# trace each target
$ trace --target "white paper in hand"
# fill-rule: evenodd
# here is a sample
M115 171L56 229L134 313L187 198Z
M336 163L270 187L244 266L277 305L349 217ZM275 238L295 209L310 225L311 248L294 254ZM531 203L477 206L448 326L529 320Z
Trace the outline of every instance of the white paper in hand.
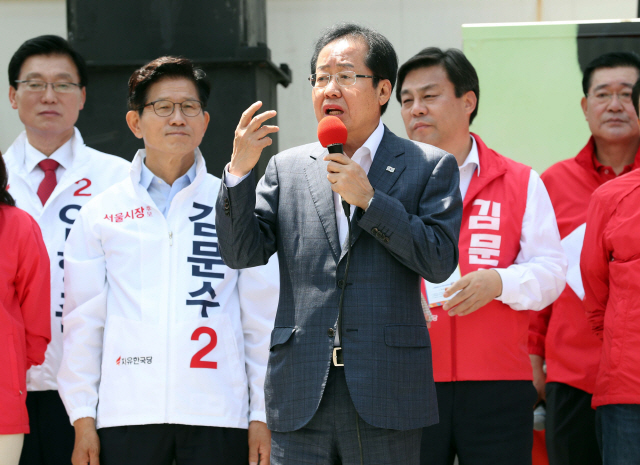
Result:
M445 290L450 287L461 278L461 274L459 266L458 266L450 277L442 283L435 284L425 280L425 285L429 307L431 308L444 305L444 303L451 299L455 294L449 297L444 297Z
M585 293L582 281L580 267L580 257L586 229L586 222L578 227L563 239L561 243L568 261L568 267L566 277L566 282L580 299L584 299Z

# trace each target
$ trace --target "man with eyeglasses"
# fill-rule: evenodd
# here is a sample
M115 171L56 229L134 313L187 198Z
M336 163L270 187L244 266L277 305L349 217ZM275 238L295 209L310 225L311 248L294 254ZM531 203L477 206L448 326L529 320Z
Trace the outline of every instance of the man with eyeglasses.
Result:
M478 112L479 80L474 67L460 50L431 47L419 52L399 68L396 98L401 104L401 113L409 139L432 144L454 154L460 171L460 189L464 203L459 245L460 255L459 272L443 296L450 299L441 306L434 306L430 331L434 357L434 373L441 423L423 429L421 463L425 465L451 465L457 454L461 463L469 465L531 465L533 440L533 408L536 399L527 347L529 310L541 310L555 300L565 286L566 261L549 197L538 175L531 168L504 157L486 146L479 136L470 132L470 125ZM433 301L433 293L429 305L436 305L443 300Z
M65 241L79 211L88 201L127 175L130 163L121 158L101 153L86 146L75 124L86 99L87 71L84 59L59 36L47 35L28 40L15 52L9 64L9 97L12 107L16 110L26 130L15 140L4 156L9 174L9 191L16 200L16 204L34 217L41 228L51 265L51 340L42 366L32 367L27 374L27 403L30 434L26 435L20 465L51 464L69 464L74 441L74 432L59 396L56 378L62 357L62 310L65 296L63 285L63 253Z
M266 426L263 383L267 365L269 339L278 300L277 257L272 257L269 266L234 271L225 265L218 250L217 221L214 206L221 180L208 173L199 146L209 124L209 113L204 110L210 95L210 85L203 70L184 57L162 56L135 70L129 80L127 123L134 135L144 141L144 148L135 154L129 175L82 209L68 237L65 253L64 353L58 377L60 393L77 433L72 465L169 465L173 463L195 465L269 465L270 434Z
M280 263L281 295L271 340L265 388L268 427L272 432L271 464L275 465L324 464L418 465L422 427L438 422L431 364L430 340L420 300L420 276L439 283L452 273L457 263L457 243L461 211L457 169L454 157L436 148L397 137L380 122L390 98L397 71L397 57L391 43L381 34L356 24L339 24L327 30L316 42L311 62L311 98L318 123L331 115L340 119L348 131L340 153L329 153L318 142L290 149L272 157L257 189L254 168L264 147L272 143L268 135L279 128L262 124L276 114L270 110L254 117L261 103L253 104L243 115L237 128L234 149L216 205L221 256L233 268L261 265L277 250Z
M592 135L583 149L575 157L554 164L541 175L551 198L561 236L564 240L574 244L572 256L569 256L570 270L575 269L578 280L570 281L561 295L549 308L531 316L529 348L539 399L546 400L546 442L550 465L598 465L602 463L596 440L595 411L591 408L603 343L591 332L582 301L584 294L579 276L578 266L591 194L600 186L639 167L640 133L632 99L632 87L640 75L640 57L633 53L615 52L596 57L584 70L582 85L584 94L581 105ZM546 386L543 365L546 360Z

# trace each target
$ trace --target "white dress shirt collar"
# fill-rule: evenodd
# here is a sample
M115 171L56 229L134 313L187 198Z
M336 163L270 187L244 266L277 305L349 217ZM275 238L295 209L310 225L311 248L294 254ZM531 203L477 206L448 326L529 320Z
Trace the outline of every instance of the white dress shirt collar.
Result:
M480 168L479 155L477 143L474 137L470 135L472 142L472 146L470 151L462 166L459 166L460 178L460 190L463 200L465 196L472 179L474 173L477 173L478 177L480 174Z
M73 152L72 148L74 135L69 140L56 150L53 154L48 157L35 148L26 139L25 144L25 167L28 173L32 172L42 160L44 160L48 158L56 161L66 170L70 168L73 162Z
M352 157L352 160L359 164L364 169L367 174L383 137L384 133L384 125L380 119L378 126L360 148L356 150ZM366 155L370 155L370 162L367 167L363 166L363 161L366 160Z

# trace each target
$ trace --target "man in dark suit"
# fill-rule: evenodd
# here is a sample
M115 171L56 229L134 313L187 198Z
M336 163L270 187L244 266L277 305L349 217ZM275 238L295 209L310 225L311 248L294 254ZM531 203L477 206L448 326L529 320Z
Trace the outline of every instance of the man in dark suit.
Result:
M262 124L276 114L272 110L253 117L261 103L254 104L243 114L237 129L232 158L227 167L215 211L222 258L232 269L263 264L277 250L281 275L280 300L271 342L265 389L268 427L272 430L272 464L419 464L421 428L439 421L432 374L430 340L420 301L420 276L441 283L455 270L458 258L457 243L461 218L461 203L455 157L435 147L398 138L379 121L390 98L397 71L397 57L391 44L381 34L354 24L342 24L327 31L317 42L311 62L312 99L317 120L333 114L343 121L349 133L342 153L330 154L318 142L290 149L273 157L256 189L253 169L276 127ZM339 198L351 204L351 234Z

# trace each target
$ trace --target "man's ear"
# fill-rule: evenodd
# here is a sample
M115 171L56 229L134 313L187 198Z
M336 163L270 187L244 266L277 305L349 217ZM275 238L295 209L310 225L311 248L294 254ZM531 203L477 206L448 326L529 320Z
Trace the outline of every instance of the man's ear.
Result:
M12 86L10 86L9 89L9 98L11 105L11 106L13 109L17 109L18 107L18 105L15 97L16 95L17 90Z
M469 91L462 96L463 100L465 109L465 113L470 116L476 108L478 100L476 95L474 91Z
M587 105L588 107L587 100L587 99L584 95L581 100L581 107L582 109L586 120L587 118Z
M138 139L142 139L143 135L140 126L140 116L138 112L132 110L127 112L126 117L126 121L129 127L132 132Z
M379 81L377 89L379 104L381 106L385 104L390 100L392 88L390 81L387 79Z
M79 109L82 110L86 101L86 87L82 87L81 90L81 99Z

